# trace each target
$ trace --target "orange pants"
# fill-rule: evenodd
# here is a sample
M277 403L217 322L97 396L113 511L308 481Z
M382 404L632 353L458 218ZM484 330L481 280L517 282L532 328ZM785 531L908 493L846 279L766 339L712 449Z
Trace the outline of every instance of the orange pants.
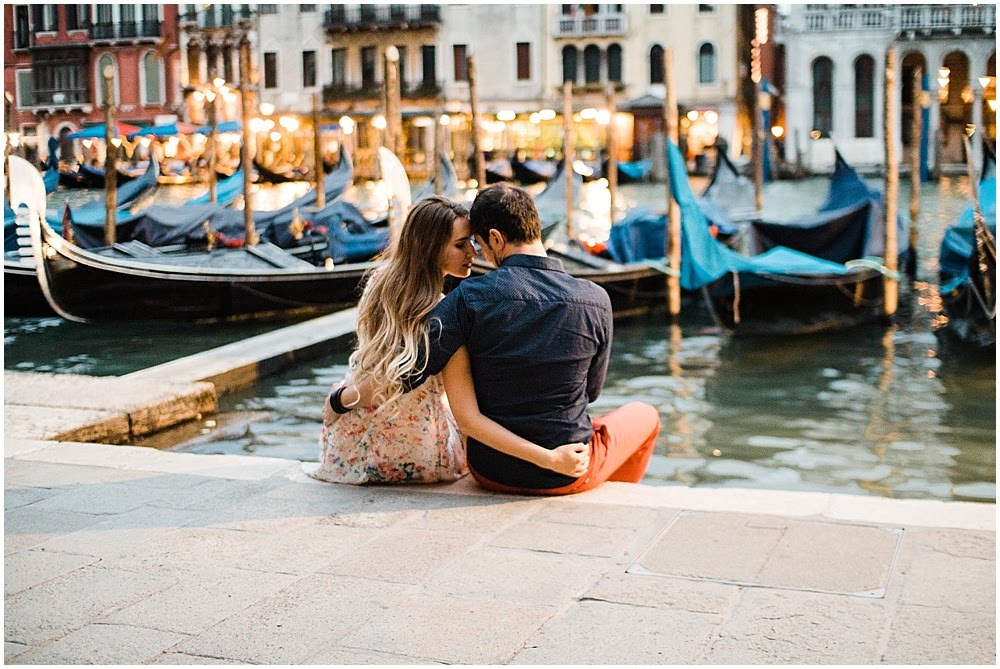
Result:
M563 495L583 492L595 488L605 481L638 482L642 479L651 457L660 428L659 413L653 406L640 402L631 402L603 416L593 420L594 432L590 442L590 464L586 474L567 486L541 489L506 486L486 479L470 468L473 477L483 488L500 492L530 495Z

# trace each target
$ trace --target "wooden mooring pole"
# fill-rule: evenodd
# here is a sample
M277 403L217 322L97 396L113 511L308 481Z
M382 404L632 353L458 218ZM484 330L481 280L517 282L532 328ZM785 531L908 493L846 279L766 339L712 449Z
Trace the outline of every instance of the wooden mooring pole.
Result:
M399 64L400 53L395 46L391 45L385 49L385 113L386 127L385 146L391 151L405 164L405 152L402 127Z
M315 207L318 209L325 207L325 191L323 186L324 176L324 165L322 151L320 107L319 93L312 93L312 100L313 142L313 147L315 170L315 180L316 196Z
M615 123L616 105L614 85L609 83L606 92L606 105L608 114L607 135L607 171L606 178L608 183L609 199L609 223L613 226L615 218L615 204L618 187L617 148L617 139L615 131Z
M574 202L573 192L574 188L574 173L572 164L574 159L573 138L573 126L572 81L565 81L563 85L563 174L565 182L565 205L567 221L567 236L571 239L575 238L575 232L573 224Z
M470 107L472 118L472 133L474 176L477 182L477 188L481 189L486 187L485 164L482 149L482 124L479 106L475 63L474 58L470 53L467 57L467 63L470 103Z
M104 236L106 246L113 246L116 242L117 178L116 157L116 149L113 142L117 134L116 129L114 89L113 83L114 77L114 68L108 64L103 70L103 91L105 106L105 139L106 143L105 168L105 206L106 210Z
M911 278L915 278L916 272L917 244L919 235L918 226L920 207L920 197L921 181L920 148L922 136L922 68L918 67L913 71L911 104L912 114L910 132L910 188L909 211L910 216L909 239L909 251L906 269Z
M249 91L250 61L250 47L248 35L244 32L239 43L240 87L242 126L241 130L242 144L242 150L240 156L243 184L243 213L245 232L245 244L249 246L256 245L258 241L253 217L251 159L250 150L250 126L249 122L253 115Z
M666 189L668 230L666 251L669 267L672 271L667 277L668 307L671 318L675 318L681 313L681 292L679 276L681 261L681 219L679 207L673 195L671 183L672 176L678 180L686 178L686 174L673 175L668 150L667 161L667 185ZM666 138L665 144L668 148L671 142L679 146L678 129L678 112L673 67L673 47L667 47L664 51L664 60L663 67L665 88L664 123Z
M883 311L885 318L890 318L896 313L898 302L898 274L897 204L898 194L898 159L896 151L898 112L898 99L896 81L896 47L890 47L886 52L885 67L884 141L885 145L885 264L887 271L884 277L884 290Z
M442 95L438 95L436 99L434 114L434 125L433 123L434 134L433 141L434 141L432 162L433 168L434 190L436 195L442 195L444 190L443 175L442 153L444 150L444 136L445 132L444 127L441 122L444 107Z

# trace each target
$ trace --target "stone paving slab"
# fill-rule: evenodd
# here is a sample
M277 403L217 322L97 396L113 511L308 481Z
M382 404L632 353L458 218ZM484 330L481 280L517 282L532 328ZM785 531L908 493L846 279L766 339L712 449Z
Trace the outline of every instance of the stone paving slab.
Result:
M150 381L120 377L96 377L76 375L4 371L5 435L9 438L63 441L99 441L103 443L125 443L134 438L216 411L217 399L214 385L202 382Z
M5 658L7 663L223 664L640 663L710 664L799 663L820 664L995 663L995 506L877 499L841 504L841 495L652 487L615 483L569 498L528 498L485 493L469 480L429 486L338 486L307 479L296 461L159 452L125 446L11 441L5 456ZM858 571L888 583L881 595L867 598L781 587L799 581L820 582L833 561L876 560ZM691 569L737 572L751 560L757 567L755 583L739 584L691 578ZM885 549L873 536L894 538L903 529L897 557L885 568ZM662 574L629 573L629 564L655 556ZM756 537L771 534L764 552L754 552ZM744 542L734 528L751 528ZM676 532L685 520L686 542Z
M851 524L778 519L762 516L688 512L681 514L629 569L630 572L676 576L748 585L761 585L863 596L880 596L884 594L892 564L902 535L902 529Z

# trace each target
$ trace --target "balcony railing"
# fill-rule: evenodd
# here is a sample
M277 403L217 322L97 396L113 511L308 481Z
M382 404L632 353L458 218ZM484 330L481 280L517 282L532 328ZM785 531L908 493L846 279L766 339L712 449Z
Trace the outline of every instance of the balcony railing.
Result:
M162 37L162 22L156 21L142 21L140 22L105 23L95 23L89 27L90 35L94 40L104 40L154 38Z
M802 27L806 32L826 32L880 30L893 30L898 32L949 33L958 34L967 30L982 30L988 34L996 30L996 5L898 5L876 8L831 6L821 9L809 9L803 12L804 20Z
M358 85L344 84L330 84L323 87L322 94L324 102L333 102L343 100L379 99L384 93L380 83L366 87ZM417 83L404 87L401 93L401 98L408 99L438 96L442 88L437 83L431 84Z
M334 5L324 13L324 27L328 30L340 31L390 29L409 27L433 26L441 23L440 7L436 5L366 5Z
M559 16L556 21L554 35L561 38L575 37L625 36L627 32L627 18L625 14L598 14L590 16Z
M89 90L85 89L71 89L62 88L55 90L44 90L34 89L32 106L61 105L69 105L91 103Z

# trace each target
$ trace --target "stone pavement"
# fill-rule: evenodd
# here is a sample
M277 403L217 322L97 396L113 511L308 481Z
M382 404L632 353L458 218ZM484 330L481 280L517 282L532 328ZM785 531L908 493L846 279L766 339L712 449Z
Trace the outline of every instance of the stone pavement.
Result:
M237 664L453 664L742 664L746 663L903 664L996 664L995 505L891 500L863 496L610 484L583 495L554 499L495 495L479 490L468 479L444 486L356 487L319 483L304 476L297 461L252 457L183 454L131 447L5 438L5 662L9 664Z

